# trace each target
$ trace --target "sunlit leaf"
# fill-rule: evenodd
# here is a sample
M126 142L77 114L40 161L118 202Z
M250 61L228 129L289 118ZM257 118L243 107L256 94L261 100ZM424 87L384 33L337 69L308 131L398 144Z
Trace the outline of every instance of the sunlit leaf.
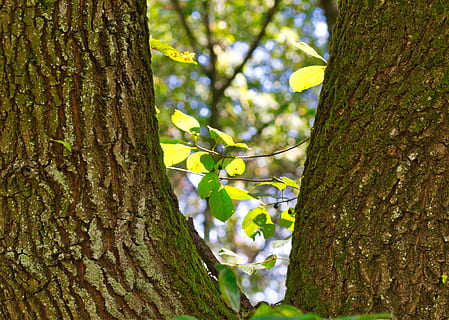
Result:
M50 141L58 143L63 145L68 151L72 151L71 145L70 144L66 142L61 140L49 139Z
M201 198L205 199L209 197L213 191L218 191L221 187L221 185L217 173L213 172L206 174L201 180L198 185L198 194Z
M324 72L327 66L309 66L300 69L294 72L289 79L289 83L293 91L297 92L301 92L305 90L320 84L324 81Z
M196 64L198 63L194 60L195 56L195 53L187 52L189 51L180 52L165 42L163 41L152 38L150 38L150 48L154 50L156 50L173 60L184 63L189 63Z
M284 190L286 188L286 184L285 183L277 182L260 182L262 183L257 183L256 186L265 185L270 185L275 187L280 190Z
M245 217L242 222L242 227L246 235L247 235L254 240L258 234L262 233L265 239L270 237L274 234L275 228L269 215L265 207L260 206L248 212L248 213Z
M223 265L217 265L216 267L219 272L218 278L219 288L222 295L224 299L227 303L234 311L239 312L240 308L240 290L237 283L237 279L235 274L233 270L229 266Z
M254 195L245 190L235 187L226 185L224 188L227 192L229 195L231 199L236 200L255 199L257 199L257 196Z
M241 149L250 150L250 148L244 143L238 142L240 143L236 143L232 144L232 147L241 148Z
M200 125L198 121L194 118L190 116L185 114L179 110L175 110L175 111L171 118L173 124L181 130L192 134L196 136L199 135L200 127Z
M299 185L298 182L295 181L289 178L284 176L285 177L281 177L281 179L286 185L294 188L299 189Z
M317 58L320 59L326 63L328 62L321 56L316 52L316 50L311 47L307 44L303 42L298 42L293 44L295 45L295 46L305 53L309 55Z
M279 223L281 227L288 228L289 230L293 230L294 229L295 215L294 209L290 208L281 212L280 221L280 223Z
M267 257L262 264L266 269L270 269L274 267L276 263L277 258L276 255L271 255Z
M212 170L214 166L214 162L213 158L209 153L201 151L191 154L187 159L186 164L186 168L191 171L199 173L204 173L208 172Z
M230 218L234 214L234 209L232 201L230 197L224 188L217 190L213 190L210 196L208 201L210 209L212 215L219 220L224 222Z
M172 320L199 320L196 318L191 316L185 315L180 316L175 318L169 319Z
M183 144L171 144L161 143L161 145L164 155L164 164L167 166L172 166L181 162L185 160L189 155L192 149L195 149L192 147L190 147Z
M235 145L233 138L229 135L217 129L207 126L209 130L211 138L215 140L217 143L222 144L233 146Z
M446 284L448 279L448 275L442 275L441 278L441 282L444 284Z
M246 168L245 162L242 159L238 158L233 158L225 167L225 169L228 175L231 176L240 175L244 173Z

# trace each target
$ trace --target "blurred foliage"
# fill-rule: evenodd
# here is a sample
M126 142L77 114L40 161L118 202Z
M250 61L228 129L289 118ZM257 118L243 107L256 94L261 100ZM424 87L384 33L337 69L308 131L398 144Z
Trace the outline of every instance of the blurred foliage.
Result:
M179 64L166 59L158 51L153 51L152 64L161 137L165 139L184 139L183 133L173 127L170 118L176 108L198 119L202 127L210 125L249 145L253 154L267 154L294 144L308 137L315 112L319 92L319 88L312 88L301 94L294 94L287 83L293 71L316 61L296 48L292 42L302 41L317 49L318 53L326 58L327 28L324 14L315 0L232 0L160 0L147 3L151 37L164 41L178 50L195 52L198 64ZM169 174L180 203L180 209L187 216L193 216L198 230L217 252L219 247L225 247L247 257L247 263L263 260L269 254L274 253L268 242L258 237L254 242L245 235L241 227L243 216L255 206L251 201L243 201L236 207L236 214L225 224L212 220L208 211L206 201L197 197L196 186L200 180L193 175L170 171ZM298 180L302 173L305 145L271 158L259 158L247 163L246 176L251 177L267 178L285 176ZM283 297L282 283L286 272L286 264L279 263L275 268L242 279L242 284L254 300L275 300ZM268 210L273 220L278 224L281 212L294 205L293 202L275 204L279 200L271 198L263 201L275 205ZM255 186L243 181L237 181L231 184L252 192ZM286 238L292 232L283 228L275 231L278 239ZM283 199L296 196L279 190L271 191ZM268 285L269 298L260 294ZM267 273L274 277L273 281L268 280Z

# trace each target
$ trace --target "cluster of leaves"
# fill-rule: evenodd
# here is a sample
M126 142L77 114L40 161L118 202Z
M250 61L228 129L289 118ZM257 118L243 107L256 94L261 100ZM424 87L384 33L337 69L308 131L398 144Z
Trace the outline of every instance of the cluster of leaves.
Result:
M295 307L287 304L282 304L271 306L265 303L260 303L255 311L254 311L248 316L250 320L330 320L311 313L304 313ZM230 308L236 312L240 312L241 308L240 301L241 295L236 276L234 272L230 267L223 265L218 265L216 266L219 271L218 281L221 294L224 300ZM392 315L385 313L351 316L342 317L331 319L334 320L369 320L396 319ZM197 318L190 316L182 315L171 320L198 320Z
M172 121L175 126L184 132L189 134L193 141L186 141L177 139L165 140L160 140L164 155L164 164L169 168L186 160L186 169L190 172L204 175L198 185L198 193L201 198L207 199L213 216L223 222L229 219L234 213L234 206L232 200L238 200L255 199L260 201L260 206L250 211L243 220L243 229L247 235L253 239L258 235L262 234L267 239L274 234L275 227L267 210L257 195L246 190L228 185L223 184L222 181L244 173L246 168L244 160L252 157L239 155L234 151L245 151L250 149L245 143L237 142L229 135L213 127L201 128L199 123L195 118L176 110L172 116ZM259 182L256 186L270 184L282 191L287 187L298 189L298 183L286 176L268 181ZM293 230L293 210L287 210L281 214L281 225ZM197 144L200 137L213 142L211 149ZM226 171L227 177L219 176L222 171Z

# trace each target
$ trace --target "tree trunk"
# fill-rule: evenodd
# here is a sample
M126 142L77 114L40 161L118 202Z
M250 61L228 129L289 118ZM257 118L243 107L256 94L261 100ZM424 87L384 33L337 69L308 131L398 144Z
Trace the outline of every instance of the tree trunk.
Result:
M234 319L234 315L220 300L218 290L200 261L166 176L162 162L154 113L154 103L145 1L82 0L68 1L39 0L35 1L19 1L5 0L0 6L0 264L0 319L166 319L182 314L194 315L202 319Z
M297 209L297 219L287 283L288 288L286 300L308 311L314 311L326 316L386 311L394 313L399 319L449 319L449 282L445 283L445 276L449 275L449 124L449 7L446 1L357 1L341 0L340 15L335 29L329 64L314 127Z

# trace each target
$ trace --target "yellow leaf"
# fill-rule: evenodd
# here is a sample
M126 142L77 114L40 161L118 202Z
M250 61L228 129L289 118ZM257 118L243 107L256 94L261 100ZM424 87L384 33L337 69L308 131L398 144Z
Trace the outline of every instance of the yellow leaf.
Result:
M299 42L297 43L293 43L296 47L305 53L316 58L320 59L326 63L328 62L321 56L316 52L316 50L311 47L307 44L303 42Z
M225 169L229 176L240 175L244 173L246 168L246 166L243 160L239 158L236 158L234 159L226 165Z
M160 51L163 54L171 59L179 62L197 64L197 63L194 59L195 57L195 53L187 52L189 51L180 52L163 41L152 38L150 38L150 48L154 50Z
M324 72L327 66L309 66L300 69L294 72L289 79L289 83L292 88L294 92L301 92L305 90L320 84L324 81Z
M228 193L231 199L236 200L255 199L257 199L257 197L251 194L247 191L236 187L226 185L224 188Z
M199 135L200 129L200 125L198 121L194 118L190 116L185 114L179 110L175 110L175 111L171 118L173 124L181 130L192 134L196 136Z
M193 148L182 144L167 144L163 143L165 144L161 144L162 149L164 153L164 163L166 166L170 166L174 165L183 161L188 157L190 153Z
M194 153L187 158L186 167L188 170L199 173L206 173L213 169L214 163L213 157L208 153L206 152L200 151Z

